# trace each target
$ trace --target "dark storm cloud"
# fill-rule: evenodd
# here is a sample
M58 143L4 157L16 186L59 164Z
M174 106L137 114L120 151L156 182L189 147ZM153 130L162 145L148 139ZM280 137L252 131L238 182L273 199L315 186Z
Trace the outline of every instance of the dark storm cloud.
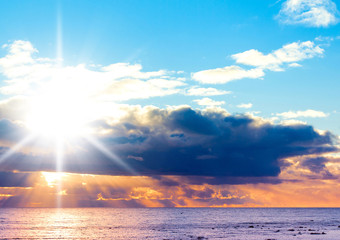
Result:
M151 176L155 179L158 180L158 184L162 186L170 187L179 186L181 185L181 183L175 180L170 179L163 176L153 175L155 176Z
M107 201L87 200L81 200L77 201L77 207L106 207L125 208L139 208L146 207L137 200L133 199L130 200L123 200ZM69 207L67 202L66 200L63 206L65 207ZM70 207L75 207L71 205Z
M326 163L336 161L336 159L332 158L329 159L325 157L316 157L312 158L307 158L300 162L301 167L304 167L308 169L313 173L317 174L317 176L309 176L309 178L316 179L314 178L331 179L337 179L338 177L334 175L330 172L329 171L326 166Z
M275 177L231 177L225 176L227 177L221 176L212 177L200 176L187 176L189 177L184 177L184 179L183 180L190 184L198 185L202 184L217 185L225 184L238 185L250 183L256 184L257 183L279 184L283 182L283 180Z
M183 131L184 132L197 134L204 135L215 135L219 133L219 129L218 128L212 119L208 118L189 108L184 108L186 109L182 109L175 111L173 111L166 120L166 124L172 129L179 129ZM181 136L180 134L179 137Z
M329 162L328 161L328 159L324 157L319 157L315 158L309 158L303 161L301 165L304 167L306 167L313 172L318 173L326 169L325 163Z
M78 142L79 150L65 156L63 170L73 172L120 175L133 175L137 174L150 176L169 175L192 176L208 176L203 181L212 184L220 184L224 183L237 184L252 182L261 182L280 183L275 178L280 173L281 167L287 165L282 160L287 157L339 151L333 143L333 135L328 132L321 134L310 125L275 125L258 118L242 115L238 116L228 115L214 111L206 112L197 111L190 108L183 108L175 110L163 110L155 108L144 112L142 116L132 111L124 120L119 123L111 125L103 121L96 121L96 125L112 131L111 135L97 138L103 144L134 171L129 171L84 139ZM32 154L23 156L18 154L1 165L7 169L30 170L51 170L55 169L54 155L42 155ZM312 168L317 169L313 164L309 164ZM163 184L176 184L171 182Z
M0 207L3 208L14 208L20 206L21 202L22 202L23 198L22 196L12 196L8 198L4 198L0 199Z
M4 172L0 172L0 187L28 187L32 186L32 183L30 183L29 178L32 175L28 173L22 173Z
M191 188L187 186L188 187L183 186L182 189L182 190L184 193L184 195L183 196L187 198L194 198L205 199L209 199L213 197L213 194L216 192L212 189L207 187L203 190L196 190Z

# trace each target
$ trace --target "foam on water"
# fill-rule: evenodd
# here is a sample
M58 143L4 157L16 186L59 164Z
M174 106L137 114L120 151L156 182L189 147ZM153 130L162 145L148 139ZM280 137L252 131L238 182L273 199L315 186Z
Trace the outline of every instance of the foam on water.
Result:
M244 240L289 239L324 239L331 240L340 239L340 209L238 209L234 208L226 209L193 208L187 209L154 208L140 209L85 208L71 209L37 209L0 209L0 239L133 239L236 239Z

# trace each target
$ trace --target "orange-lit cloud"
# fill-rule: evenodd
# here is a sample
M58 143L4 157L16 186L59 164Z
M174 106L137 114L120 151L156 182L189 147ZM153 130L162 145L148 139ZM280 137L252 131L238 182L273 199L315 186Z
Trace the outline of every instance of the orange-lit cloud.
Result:
M229 185L231 184L213 185L205 184L201 185L191 184L188 178L176 176L165 176L156 178L139 176L119 176L97 175L61 173L31 173L30 187L0 187L0 207L55 207L59 197L64 207L338 207L340 194L337 190L340 186L340 180L336 177L325 179L321 170L318 178L307 171L302 174L296 170L294 165L289 165L280 176L282 182L277 184L265 183ZM339 166L336 158L328 171L333 175L340 174L334 171L335 165ZM61 189L57 188L60 183Z

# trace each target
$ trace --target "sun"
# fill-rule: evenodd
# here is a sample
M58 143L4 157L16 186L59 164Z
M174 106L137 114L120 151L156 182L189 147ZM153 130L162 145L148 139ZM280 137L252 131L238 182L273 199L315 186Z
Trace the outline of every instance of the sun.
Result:
M51 89L31 98L29 110L25 121L28 129L35 134L47 138L74 138L86 133L87 129L86 125L90 121L91 113L92 103L75 91L72 93L66 93L57 89Z

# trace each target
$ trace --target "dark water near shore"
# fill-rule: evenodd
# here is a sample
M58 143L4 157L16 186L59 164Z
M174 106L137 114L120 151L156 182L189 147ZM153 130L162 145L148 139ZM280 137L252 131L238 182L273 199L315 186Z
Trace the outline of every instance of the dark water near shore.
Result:
M204 208L176 209L163 208L131 209L95 208L63 209L40 209L0 209L0 239L245 239L249 240L256 239L264 240L269 239L340 239L340 209L233 209L210 209Z

